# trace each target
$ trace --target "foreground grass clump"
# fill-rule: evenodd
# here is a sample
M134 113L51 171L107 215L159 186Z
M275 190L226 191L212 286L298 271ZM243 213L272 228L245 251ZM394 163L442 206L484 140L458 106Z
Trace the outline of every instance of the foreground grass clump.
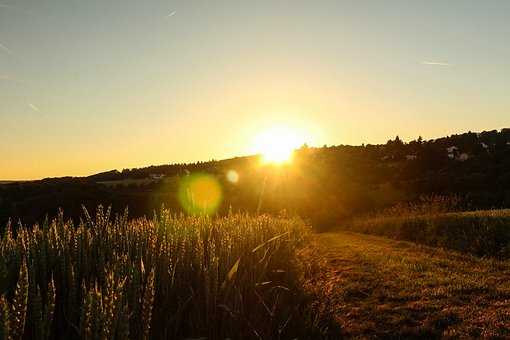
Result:
M435 213L415 215L411 214L404 214L400 216L380 216L353 220L346 225L346 229L354 231L384 236L396 239L411 241L427 245L447 248L480 256L492 256L504 258L510 257L510 210L490 210L484 211L445 213Z
M306 336L309 329L306 321L303 317L305 301L295 263L295 250L308 235L309 230L300 220L234 215L222 218L194 217L176 217L164 210L152 219L128 220L127 213L112 220L109 212L99 208L94 219L85 212L84 221L77 226L65 221L61 213L53 222L30 228L21 227L14 231L9 225L0 240L0 339L56 338L107 339L172 339L205 337L209 339L273 339Z

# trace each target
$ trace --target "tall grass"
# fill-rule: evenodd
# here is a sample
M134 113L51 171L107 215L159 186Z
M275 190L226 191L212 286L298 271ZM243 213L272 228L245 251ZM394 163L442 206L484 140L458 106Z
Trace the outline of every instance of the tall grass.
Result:
M172 339L205 337L209 339L272 339L300 337L313 337L306 316L306 298L301 290L295 255L296 248L308 238L309 230L300 220L236 215L220 218L174 216L164 209L151 219L128 220L127 214L110 218L110 212L99 207L94 219L86 212L83 220L77 227L70 221L65 221L61 212L55 221L30 228L22 227L15 229L8 226L0 241L0 339L32 339L71 338L92 339Z
M426 215L462 211L463 206L465 203L461 197L457 195L441 195L434 194L430 195L423 195L419 197L414 201L404 202L400 202L390 207L372 215L372 217L398 217L407 216Z
M345 228L354 231L384 236L396 239L411 241L427 245L441 247L469 253L479 256L490 256L504 258L510 258L510 210L488 210L486 211L460 212L445 213L432 211L428 213L414 214L402 213L400 216L396 214L386 216L380 215L372 217L356 219L346 224Z

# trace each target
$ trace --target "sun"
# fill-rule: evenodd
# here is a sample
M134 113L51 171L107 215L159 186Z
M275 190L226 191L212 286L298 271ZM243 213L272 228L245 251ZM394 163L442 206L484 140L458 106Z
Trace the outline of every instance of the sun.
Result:
M265 130L258 135L255 140L255 151L261 155L263 163L281 164L291 162L294 150L304 143L303 139L297 131L285 126L275 126Z

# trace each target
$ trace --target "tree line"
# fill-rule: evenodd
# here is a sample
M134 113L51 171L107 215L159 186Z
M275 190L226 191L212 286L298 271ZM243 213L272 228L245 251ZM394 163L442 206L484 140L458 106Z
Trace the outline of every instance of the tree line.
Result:
M222 187L223 195L218 215L230 211L297 214L319 227L332 226L352 217L382 210L402 202L414 202L427 195L454 195L460 198L464 210L510 207L510 128L477 133L471 132L430 140L419 137L407 143L397 136L384 144L353 146L344 145L316 147L304 146L296 150L292 163L278 166L260 164L258 156L239 157L220 161L215 160L186 164L173 164L109 171L86 177L49 178L38 181L11 183L0 185L0 222L3 226L10 217L15 223L19 219L24 223L42 222L49 213L49 218L57 213L58 208L64 209L66 215L76 219L80 217L82 204L91 209L99 204L111 206L114 211L121 212L128 206L131 216L150 215L163 205L175 213L183 212L176 196L181 178L194 173L206 173L215 177ZM226 176L229 171L236 171L240 179L236 183L230 182Z

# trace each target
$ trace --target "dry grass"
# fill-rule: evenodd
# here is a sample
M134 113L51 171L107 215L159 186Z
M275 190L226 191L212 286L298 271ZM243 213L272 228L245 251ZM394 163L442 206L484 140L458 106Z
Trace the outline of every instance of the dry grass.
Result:
M468 255L371 236L346 232L320 234L316 236L317 247L310 248L304 256L305 260L322 259L322 263L314 268L309 268L308 289L321 297L316 302L315 309L332 313L347 337L372 338L438 338L442 337L465 338L510 338L510 262L476 258Z

